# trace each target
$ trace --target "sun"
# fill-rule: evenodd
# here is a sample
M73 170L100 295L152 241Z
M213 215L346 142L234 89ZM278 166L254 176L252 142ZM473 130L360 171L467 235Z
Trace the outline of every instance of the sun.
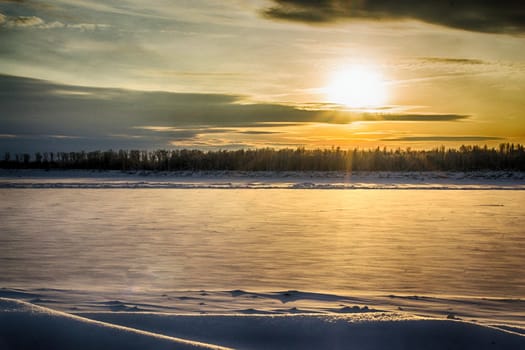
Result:
M330 102L339 104L353 108L376 108L385 105L387 101L387 94L385 81L379 72L367 66L353 66L346 69L335 72L325 90L326 97Z

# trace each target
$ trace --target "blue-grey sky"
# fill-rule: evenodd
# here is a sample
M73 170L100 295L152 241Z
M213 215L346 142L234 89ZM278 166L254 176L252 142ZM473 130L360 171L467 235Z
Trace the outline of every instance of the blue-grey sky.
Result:
M251 147L407 146L428 148L440 145L485 144L525 142L525 9L519 1L395 1L374 0L176 1L98 0L0 1L0 151L18 152L134 148L146 149L180 147L205 149Z

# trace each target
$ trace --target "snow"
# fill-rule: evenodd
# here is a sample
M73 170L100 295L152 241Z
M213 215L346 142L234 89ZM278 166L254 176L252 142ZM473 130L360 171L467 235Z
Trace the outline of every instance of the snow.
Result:
M458 190L525 190L525 173L500 171L458 172L356 172L352 173L340 172L245 172L238 171L162 172L137 171L127 172L112 171L62 170L0 170L0 188L178 188L257 189L423 189Z
M108 291L98 293L67 290L48 289L26 290L1 288L0 293L0 349L111 349L205 349L216 346L244 349L404 349L521 349L525 348L524 302L520 300L448 299L414 296L354 297L341 295L290 290L277 292L253 292L241 290L223 291L174 291L159 295L152 293L137 293L118 299ZM484 318L481 310L489 310L495 319ZM504 313L508 321L502 325ZM482 322L470 318L479 318Z
M78 350L97 349L215 349L225 349L217 346L173 337L165 335L93 320L49 309L14 299L0 298L0 348L5 350L26 349L74 349Z
M250 314L218 314L196 315L149 312L94 312L75 315L50 309L15 299L0 298L0 348L8 350L23 349L189 349L233 348L252 349L403 349L407 350L416 349L519 349L525 347L525 336L513 331L450 319L433 319L392 312L362 312L346 314L335 314L287 313L278 315Z
M119 289L105 285L72 284L66 289L19 287L14 283L7 288L0 288L0 350L25 349L192 349L204 348L281 349L478 349L525 349L525 300L517 298L497 298L473 294L469 296L447 295L396 295L358 294L348 295L292 290L277 291L251 290L147 290L142 287ZM525 190L525 174L508 172L445 173L281 173L205 172L165 173L135 172L131 173L80 171L0 170L0 188L173 188L252 189L364 189ZM499 201L483 202L479 206L502 206ZM41 280L44 286L60 288L51 281ZM322 291L326 284L316 278L317 288ZM350 293L357 293L357 289L348 289Z

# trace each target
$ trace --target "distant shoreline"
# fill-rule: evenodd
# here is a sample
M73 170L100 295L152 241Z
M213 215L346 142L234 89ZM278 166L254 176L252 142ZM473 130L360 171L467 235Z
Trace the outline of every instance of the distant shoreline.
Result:
M65 169L140 171L195 172L222 171L249 172L297 172L361 172L368 171L411 172L434 171L525 171L525 147L520 144L507 144L494 148L475 146L462 146L457 149L441 147L430 150L394 149L381 148L344 150L340 148L320 149L291 148L281 149L268 148L231 150L204 151L191 149L157 150L153 151L139 150L119 150L67 152L37 152L32 155L28 153L20 154L5 153L0 165L2 169Z

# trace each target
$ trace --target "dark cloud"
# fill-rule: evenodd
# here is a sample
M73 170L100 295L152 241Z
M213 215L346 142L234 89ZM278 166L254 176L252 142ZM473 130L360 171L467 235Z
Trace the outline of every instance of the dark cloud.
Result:
M291 106L261 103L255 104L242 104L236 103L243 97L234 95L189 93L153 92L106 88L98 88L63 85L41 80L0 75L0 105L2 109L2 116L0 120L4 126L3 130L14 129L17 133L23 130L27 133L29 121L33 125L30 129L40 131L51 127L61 129L83 131L114 131L123 127L160 126L181 128L187 126L225 127L266 126L285 126L303 122L330 122L330 117L314 110L304 110ZM54 131L49 133L63 134L60 132Z
M415 122L456 121L464 119L469 116L452 114L365 114L335 110L306 110L293 106L266 103L252 104L238 104L242 96L214 94L155 92L64 85L42 80L0 75L0 152L25 148L56 150L62 144L62 150L77 149L124 148L136 147L149 148L167 147L172 141L198 140L207 135L224 133L235 139L235 135L268 135L276 133L280 130L253 130L257 128L271 128L300 125L306 123L332 123L345 124L357 121L411 121Z
M423 142L429 141L436 142L440 141L445 142L464 142L487 141L493 141L502 140L504 139L499 137L485 136L411 136L407 137L387 138L380 140L382 141L394 141Z
M37 149L52 147L56 150L59 144L63 145L62 150L73 148L97 149L102 147L121 148L128 148L131 143L146 148L155 148L166 147L173 141L194 139L206 134L223 133L242 134L247 129L253 127L263 127L288 126L306 122L322 122L324 118L318 112L301 110L292 106L268 104L253 104L249 105L236 103L242 96L214 94L151 92L64 85L41 80L4 75L0 75L0 126L1 134L10 136L1 138L0 143L0 151L32 148ZM66 137L52 138L48 135L62 135Z
M469 65L480 65L487 64L487 62L482 60L477 59L459 58L437 57L422 57L418 59L423 62L432 63L450 64Z
M20 4L29 2L26 0L0 0L0 3L18 3Z
M486 0L396 0L279 0L274 0L275 6L264 10L264 15L271 18L314 23L330 22L345 19L399 20L406 19L415 19L444 26L478 32L497 33L523 33L525 29L525 6L521 0L504 0L498 1Z

